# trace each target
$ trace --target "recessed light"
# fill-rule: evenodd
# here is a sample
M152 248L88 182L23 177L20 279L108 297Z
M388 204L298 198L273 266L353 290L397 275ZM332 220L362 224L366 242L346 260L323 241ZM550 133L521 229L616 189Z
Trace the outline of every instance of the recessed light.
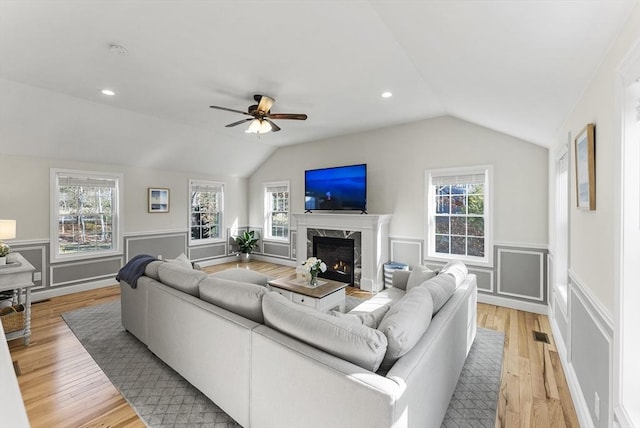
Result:
M104 95L110 96L114 96L115 94L116 93L112 90L108 89L102 89L101 92Z
M386 91L381 94L382 99L383 98L390 98L392 95L392 93L388 91Z

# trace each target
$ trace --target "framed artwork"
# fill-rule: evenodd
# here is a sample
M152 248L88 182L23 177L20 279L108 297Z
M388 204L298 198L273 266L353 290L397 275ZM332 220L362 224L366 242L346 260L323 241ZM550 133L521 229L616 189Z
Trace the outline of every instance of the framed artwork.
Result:
M581 131L575 139L575 154L576 176L577 207L586 210L596 210L595 179L595 128L594 124L590 123Z
M148 213L168 213L170 208L169 189L167 188L148 188Z

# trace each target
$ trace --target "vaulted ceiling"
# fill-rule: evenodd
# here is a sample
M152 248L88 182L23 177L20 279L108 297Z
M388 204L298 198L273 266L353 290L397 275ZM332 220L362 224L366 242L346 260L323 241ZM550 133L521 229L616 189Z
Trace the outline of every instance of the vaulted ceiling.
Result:
M247 176L278 146L301 143L449 114L545 146L554 145L558 127L573 108L637 0L522 0L500 1L466 0L437 1L191 0L146 1L66 0L0 0L0 154L24 155L181 170L213 174ZM253 103L253 94L266 94L276 99L272 112L307 113L308 121L276 120L282 131L258 136L244 133L245 125L229 128L223 126L244 118L240 114L208 108L212 104L243 110ZM108 47L113 43L126 47L126 54ZM114 97L100 94L103 87L115 91ZM385 90L394 93L389 99L380 97Z

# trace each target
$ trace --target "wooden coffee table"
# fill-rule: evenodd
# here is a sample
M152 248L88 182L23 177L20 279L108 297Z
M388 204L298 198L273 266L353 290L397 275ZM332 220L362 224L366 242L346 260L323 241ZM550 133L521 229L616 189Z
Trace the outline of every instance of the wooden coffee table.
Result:
M345 298L346 294L345 289L348 284L324 278L318 278L319 285L313 288L306 285L294 275L289 276L268 281L268 288L279 293L294 302L325 312L338 307L341 312L344 312L345 306Z

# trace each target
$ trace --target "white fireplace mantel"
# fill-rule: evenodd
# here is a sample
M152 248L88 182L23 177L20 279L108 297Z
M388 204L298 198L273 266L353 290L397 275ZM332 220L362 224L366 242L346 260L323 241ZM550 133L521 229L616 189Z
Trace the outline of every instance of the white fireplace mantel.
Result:
M296 231L296 258L299 265L311 255L307 255L307 228L361 232L361 271L360 288L367 291L377 292L383 289L384 283L383 265L389 260L388 242L389 226L392 215L386 214L377 215L372 214L317 213L306 213L302 214L293 214Z

